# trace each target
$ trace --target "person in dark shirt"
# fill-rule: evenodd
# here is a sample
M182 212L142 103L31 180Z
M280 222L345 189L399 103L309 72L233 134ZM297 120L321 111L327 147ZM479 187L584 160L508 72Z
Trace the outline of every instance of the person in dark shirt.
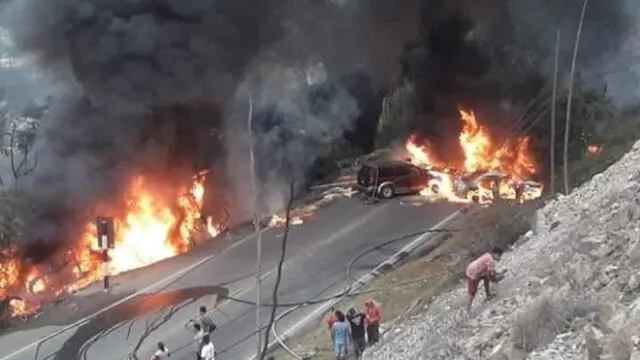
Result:
M358 311L352 306L347 312L347 319L351 326L352 342L354 347L354 351L356 359L360 359L367 345L365 337L366 314Z

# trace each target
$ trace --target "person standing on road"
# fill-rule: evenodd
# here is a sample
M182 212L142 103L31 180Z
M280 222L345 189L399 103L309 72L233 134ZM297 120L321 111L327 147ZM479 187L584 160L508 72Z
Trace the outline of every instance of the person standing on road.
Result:
M337 321L333 324L332 329L332 338L336 360L346 360L348 356L348 346L350 341L351 333L349 324L346 321L344 314L340 311L336 311Z
M151 358L151 360L162 360L169 359L170 357L170 353L168 349L163 342L158 342L157 346L157 350Z
M365 301L365 311L367 327L366 328L368 343L368 345L372 345L376 344L379 340L379 329L382 315L380 307L373 299L369 299Z
M198 322L200 323L202 330L206 333L204 334L209 334L213 333L216 329L217 327L216 325L211 318L207 314L207 310L206 306L200 306L199 311Z
M494 282L498 281L497 275L495 270L496 262L500 260L503 253L503 249L495 247L489 252L484 254L470 263L467 267L465 272L466 278L467 288L469 299L467 306L467 311L470 311L474 299L477 292L478 285L481 280L483 281L487 300L493 297L490 291L489 281Z
M195 356L196 360L201 360L201 352L203 345L203 340L206 335L205 334L200 324L189 321L186 326L188 329L192 330L194 334L193 337L193 344Z
M203 344L203 346L200 353L200 358L203 360L214 360L215 358L215 349L213 343L210 338L209 335L205 335L202 340Z
M360 359L367 345L365 337L366 331L365 333L366 315L362 313L357 311L353 306L347 311L347 319L350 323L352 340L354 350L355 358Z

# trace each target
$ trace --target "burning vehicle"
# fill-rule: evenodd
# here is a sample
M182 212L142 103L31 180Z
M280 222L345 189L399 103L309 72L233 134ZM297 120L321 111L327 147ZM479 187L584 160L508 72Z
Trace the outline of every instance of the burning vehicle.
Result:
M385 199L389 199L395 196L420 192L427 188L436 193L439 191L438 184L441 180L438 176L426 169L415 165L409 162L399 161L391 161L378 164L367 164L362 166L358 172L357 179L357 185L358 189L366 193L375 195Z
M415 136L410 136L405 145L406 152L412 164L430 172L433 176L428 185L419 193L424 197L456 202L472 202L484 204L490 203L499 198L514 200L520 202L541 197L544 185L531 179L537 171L529 145L529 137L521 137L497 144L492 138L488 129L479 124L474 113L460 109L459 113L463 122L463 127L458 138L460 148L464 157L456 162L450 163L439 160L435 149L426 141L422 142Z

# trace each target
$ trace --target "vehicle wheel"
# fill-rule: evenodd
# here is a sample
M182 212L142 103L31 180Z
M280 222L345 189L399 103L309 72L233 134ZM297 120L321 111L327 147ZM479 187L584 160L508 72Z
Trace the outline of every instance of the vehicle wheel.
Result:
M395 194L395 191L392 185L385 185L381 187L378 193L380 197L384 199L388 199L392 198Z
M434 194L438 194L440 190L440 189L438 184L434 184L431 186L431 190Z
M472 197L472 201L477 204L481 203L480 202L480 197L477 195L473 195Z

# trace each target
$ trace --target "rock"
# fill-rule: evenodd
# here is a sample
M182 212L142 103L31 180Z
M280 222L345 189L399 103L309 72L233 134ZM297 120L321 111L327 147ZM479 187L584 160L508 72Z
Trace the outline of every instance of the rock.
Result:
M628 279L624 288L624 292L625 291L629 293L634 292L640 288L640 274L635 273L630 275Z
M635 241L629 248L625 255L632 263L636 263L640 262L640 241Z
M610 283L612 279L605 273L603 271L598 277L594 285L594 287L598 290L599 290L605 287Z

